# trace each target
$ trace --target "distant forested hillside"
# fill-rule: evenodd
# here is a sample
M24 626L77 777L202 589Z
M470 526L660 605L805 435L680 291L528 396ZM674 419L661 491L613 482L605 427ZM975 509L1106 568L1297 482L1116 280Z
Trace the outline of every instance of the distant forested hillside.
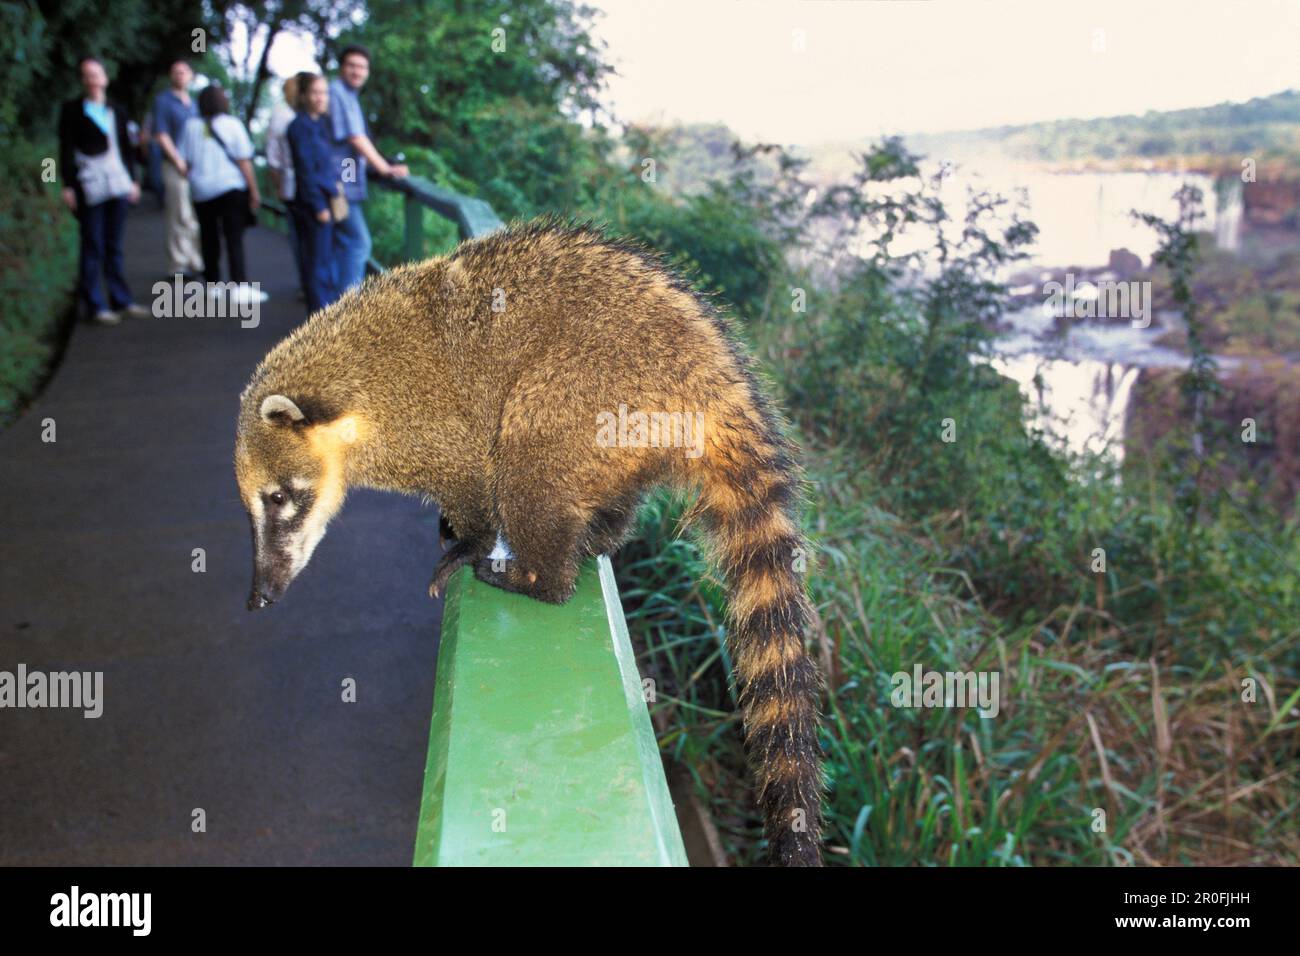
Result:
M907 135L908 146L926 155L959 155L996 151L1011 158L1049 162L1091 159L1153 158L1178 155L1254 156L1259 157L1300 152L1300 92L1292 90L1239 103L1225 103L1206 107L1084 120L1073 119L936 134Z
M930 158L1013 160L1050 163L1111 162L1189 158L1200 164L1236 166L1243 157L1278 161L1286 168L1300 168L1300 91L1288 91L1239 103L1224 103L1207 107L1093 119L1065 119L1023 125L903 136L909 150ZM731 147L736 135L722 123L637 127L644 155L661 160L657 174L662 188L675 196L700 193L709 180L727 177L734 163ZM812 180L832 180L850 175L857 162L852 157L866 148L866 141L801 144L792 151L809 160Z

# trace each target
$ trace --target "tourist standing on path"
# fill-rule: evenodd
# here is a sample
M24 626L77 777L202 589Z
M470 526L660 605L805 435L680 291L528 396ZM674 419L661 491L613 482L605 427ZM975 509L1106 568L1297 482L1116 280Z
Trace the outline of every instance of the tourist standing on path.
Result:
M267 295L248 286L243 245L243 233L253 220L260 198L252 166L253 146L244 125L230 114L228 96L219 86L205 87L198 97L199 117L187 120L178 149L188 167L191 187L200 228L205 280L210 283L220 282L220 252L223 237L225 242L231 280L240 284L235 296L241 301L264 301Z
M283 85L283 102L275 106L269 119L265 150L268 170L277 194L287 210L285 218L288 238L298 272L300 290L306 298L309 278L305 244L309 239L299 235L292 209L295 193L295 165L287 137L288 128L298 114L299 91L298 86L301 77L314 74L304 73L288 78Z
M153 115L151 111L145 117L141 129L141 140L138 155L142 169L141 186L143 191L154 193L158 210L165 210L165 194L162 177L162 169L163 163L161 147L152 133L153 123Z
M63 103L59 123L59 174L65 184L62 193L63 202L77 215L80 226L79 294L81 299L96 322L115 326L123 316L144 317L150 313L134 302L124 274L122 240L128 205L139 200L140 190L134 179L135 161L129 141L125 110L107 100L108 77L102 63L92 57L85 57L77 64L84 95ZM101 272L107 281L109 298L106 304L101 287Z
M332 220L331 201L338 195L340 186L332 150L327 117L329 94L325 77L308 73L298 75L299 112L286 131L296 178L297 194L291 210L297 233L302 240L307 264L307 303L309 313L319 310L337 299L332 243L333 232L339 225Z
M170 273L196 277L204 270L199 248L199 228L191 197L187 165L177 148L185 123L198 114L188 89L193 79L193 72L186 60L176 60L169 69L170 86L155 98L153 113L152 135L162 153L162 169L168 266Z
M339 179L343 184L345 197L349 204L349 215L333 227L333 255L338 271L336 286L339 295L362 282L371 250L371 240L362 205L367 197L366 180L367 166L372 165L380 176L404 177L409 174L406 165L388 163L374 146L369 136L369 129L359 99L359 94L369 76L371 55L364 47L353 45L344 48L341 54L339 76L331 82L328 90L330 127Z

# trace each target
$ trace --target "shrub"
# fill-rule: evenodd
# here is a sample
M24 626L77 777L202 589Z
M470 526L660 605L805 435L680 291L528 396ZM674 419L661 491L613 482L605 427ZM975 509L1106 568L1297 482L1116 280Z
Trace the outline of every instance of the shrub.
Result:
M56 186L40 181L41 161L56 154L53 144L39 145L11 139L0 152L0 176L12 187L0 193L0 425L12 419L35 393L47 373L70 317L76 270L76 222L61 203Z

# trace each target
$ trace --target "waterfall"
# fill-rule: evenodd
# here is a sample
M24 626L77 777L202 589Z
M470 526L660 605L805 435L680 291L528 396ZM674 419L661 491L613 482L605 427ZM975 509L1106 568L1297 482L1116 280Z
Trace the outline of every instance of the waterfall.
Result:
M1243 212L1243 184L1238 176L1222 176L1215 180L1215 240L1220 249L1235 251L1239 246L1242 216Z

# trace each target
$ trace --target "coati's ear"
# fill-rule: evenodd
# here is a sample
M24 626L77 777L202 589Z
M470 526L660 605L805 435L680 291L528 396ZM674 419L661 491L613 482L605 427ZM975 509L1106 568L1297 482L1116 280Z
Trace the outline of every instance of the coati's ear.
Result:
M341 416L344 410L329 400L310 396L300 396L294 399L282 394L273 394L264 398L260 408L261 417L268 423L301 427L315 426L332 422Z
M306 417L304 413L297 404L286 396L279 394L274 394L266 397L260 407L260 415L266 422L274 424L294 424L304 422Z

